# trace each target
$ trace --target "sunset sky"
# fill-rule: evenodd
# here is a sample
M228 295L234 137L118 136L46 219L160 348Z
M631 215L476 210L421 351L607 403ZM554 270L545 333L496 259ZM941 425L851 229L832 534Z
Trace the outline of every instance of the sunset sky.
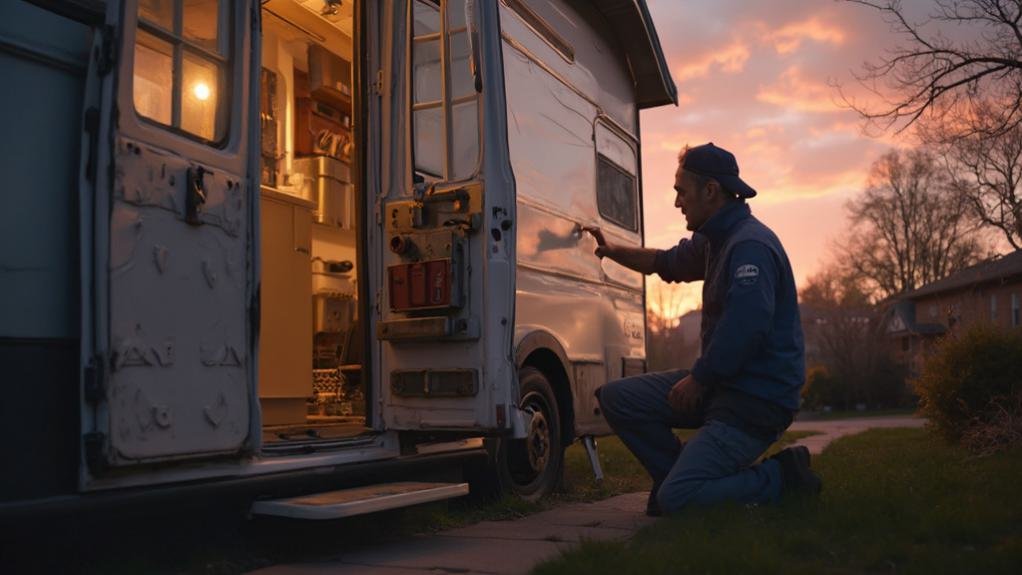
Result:
M787 250L800 286L829 257L828 248L847 226L843 204L864 187L869 166L878 156L901 142L890 134L879 139L865 136L857 114L842 107L834 82L862 95L851 73L860 70L863 62L874 60L899 41L876 10L833 0L773 0L761 2L725 0L647 0L679 94L679 107L663 107L641 112L646 241L649 247L669 247L688 234L680 211L673 207L673 178L678 150L685 144L697 145L710 141L736 154L743 179L760 192L750 203L754 213L778 234ZM695 308L699 301L699 285L683 288L684 299L676 313ZM916 0L906 3L926 10L928 0ZM651 286L651 301L655 300L655 286Z

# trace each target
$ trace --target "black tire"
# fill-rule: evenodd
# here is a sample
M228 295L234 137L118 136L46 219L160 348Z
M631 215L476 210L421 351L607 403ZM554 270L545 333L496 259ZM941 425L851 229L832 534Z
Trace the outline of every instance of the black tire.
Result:
M496 442L496 462L499 482L505 489L528 501L536 501L560 487L563 474L564 460L564 444L562 439L560 414L556 396L549 381L542 371L532 367L523 367L519 372L520 405L523 410L534 412L526 439L503 439Z

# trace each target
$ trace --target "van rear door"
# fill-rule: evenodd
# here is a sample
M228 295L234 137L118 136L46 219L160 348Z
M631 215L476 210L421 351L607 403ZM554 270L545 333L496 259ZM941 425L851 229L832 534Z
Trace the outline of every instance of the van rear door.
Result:
M378 97L369 99L370 119L377 105L384 138L367 153L369 182L378 176L379 188L369 206L376 219L368 234L372 289L377 305L370 321L379 345L375 349L376 373L380 374L383 422L386 428L404 430L426 429L499 433L510 429L517 416L517 384L512 356L515 281L515 195L508 154L497 5L493 0L404 0L393 3L380 19L381 37L391 39L381 52ZM379 171L374 171L373 150L379 150Z
M216 456L232 459L254 448L255 335L258 308L254 164L248 143L252 118L250 70L260 47L251 33L260 4L254 0L108 0L105 25L96 32L83 117L81 192L83 355L82 385L83 487L92 486L109 471L174 460Z

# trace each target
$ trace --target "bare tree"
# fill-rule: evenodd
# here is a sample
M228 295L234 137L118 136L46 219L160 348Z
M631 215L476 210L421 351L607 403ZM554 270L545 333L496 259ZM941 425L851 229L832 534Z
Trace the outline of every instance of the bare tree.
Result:
M934 0L928 17L916 20L898 0L845 0L878 10L903 42L886 57L866 65L856 79L880 100L862 105L845 97L845 102L865 119L868 128L905 130L911 126L923 142L939 152L944 159L954 185L979 223L1003 237L1015 249L1022 247L1022 199L1019 187L1022 178L1022 4L1017 0Z
M1022 126L1015 126L1000 134L991 136L972 135L959 137L950 137L937 127L922 126L919 133L941 154L955 190L961 195L979 222L986 228L994 231L1016 250L1022 248L1022 139Z
M880 158L872 165L866 191L846 205L853 224L846 239L838 244L838 250L847 270L864 283L865 289L879 300L911 290L944 277L979 260L984 254L983 246L975 232L976 226L963 198L952 189L948 175L937 163L933 155L925 150L912 150L907 152L891 151Z
M647 368L653 371L682 368L688 368L698 355L700 345L698 334L687 335L682 332L679 320L686 299L686 292L692 288L683 284L667 284L655 277L650 277L647 291Z
M905 390L901 371L891 357L890 348L879 333L882 310L870 303L870 298L859 279L842 266L831 264L808 279L800 294L807 354L807 364L811 367L823 367L828 375L827 389L810 389L809 403L848 406L858 403L894 405L904 400Z
M846 103L861 114L873 126L886 130L893 127L901 131L922 119L942 123L957 136L979 135L984 136L1001 134L1019 125L1022 118L1022 5L1016 0L933 0L931 15L921 20L915 20L898 0L845 0L880 11L893 31L904 38L904 43L876 62L865 64L857 79L881 101L879 105L863 104L844 97Z

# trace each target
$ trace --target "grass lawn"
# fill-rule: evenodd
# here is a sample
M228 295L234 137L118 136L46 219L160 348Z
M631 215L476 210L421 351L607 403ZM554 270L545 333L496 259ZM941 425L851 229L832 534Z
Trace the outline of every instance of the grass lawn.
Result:
M1017 493L1022 472L1022 450L976 460L962 450L947 445L924 429L879 429L838 440L812 463L824 480L824 492L819 499L788 498L776 506L747 508L732 506L690 511L678 517L659 521L628 542L588 542L566 555L537 567L535 574L766 573L1018 573L1022 560L1022 500Z

